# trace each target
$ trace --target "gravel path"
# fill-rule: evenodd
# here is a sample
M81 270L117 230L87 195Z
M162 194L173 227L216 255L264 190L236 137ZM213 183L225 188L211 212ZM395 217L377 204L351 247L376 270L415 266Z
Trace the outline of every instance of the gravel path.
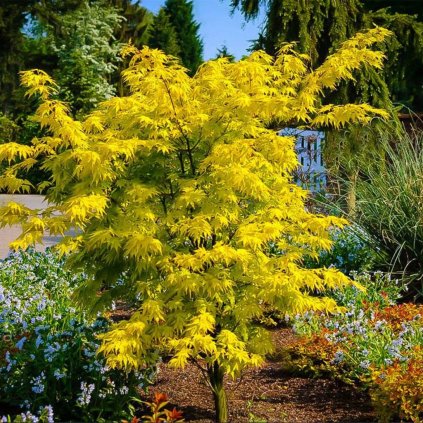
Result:
M21 203L30 208L46 208L48 203L44 202L44 197L40 195L16 195L0 194L0 207L11 201ZM9 253L9 243L15 240L20 234L20 226L13 226L0 229L0 259L5 258ZM46 248L55 244L59 241L60 237L47 235L43 239L43 243L36 246L37 251L42 251Z

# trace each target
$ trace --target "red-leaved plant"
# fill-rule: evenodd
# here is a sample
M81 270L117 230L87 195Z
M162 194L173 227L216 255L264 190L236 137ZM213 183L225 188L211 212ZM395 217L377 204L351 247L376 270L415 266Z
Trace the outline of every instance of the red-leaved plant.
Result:
M165 408L169 402L166 394L160 393L155 393L154 398L152 402L143 402L149 409L149 413L142 416L142 418L133 417L132 421L123 420L122 423L181 423L185 421L182 417L182 412L173 407L173 410L169 410Z

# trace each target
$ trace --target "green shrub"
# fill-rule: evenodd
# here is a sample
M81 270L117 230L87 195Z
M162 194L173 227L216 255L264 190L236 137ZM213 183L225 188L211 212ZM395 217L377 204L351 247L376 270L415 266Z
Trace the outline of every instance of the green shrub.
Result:
M49 405L53 407L57 418L62 420L95 421L119 419L131 413L131 398L137 396L139 388L146 389L152 371L126 372L108 369L102 356L95 355L99 342L96 337L107 330L109 322L101 316L91 320L81 311L75 308L71 298L73 290L86 278L83 274L73 274L63 268L63 262L49 250L46 254L31 252L13 254L0 264L0 402L35 413L42 407Z
M20 129L19 127L13 120L6 116L0 113L0 143L15 141L16 141L16 137Z
M316 268L325 267L334 267L349 276L352 272L362 272L370 269L375 259L375 253L367 244L366 234L358 227L354 225L352 226L347 226L342 229L332 229L331 236L333 243L331 250L320 252L318 260L307 259L304 263L306 267Z
M31 117L21 117L13 120L6 116L0 114L0 144L8 142L16 142L20 144L29 145L33 139L42 136L45 131L41 129L39 124L31 120ZM34 163L31 167L27 168L25 174L23 171L19 171L19 175L27 180L35 187L41 182L49 179L50 173L46 170L41 168L40 163ZM5 163L0 164L0 174L8 169ZM33 187L30 190L35 191Z

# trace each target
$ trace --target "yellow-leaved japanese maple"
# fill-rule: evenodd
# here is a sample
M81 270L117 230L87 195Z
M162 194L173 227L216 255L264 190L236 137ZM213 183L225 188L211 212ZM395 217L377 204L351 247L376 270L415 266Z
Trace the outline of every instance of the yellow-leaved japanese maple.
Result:
M312 309L331 311L336 307L334 301L316 293L351 283L345 276L333 269L304 269L301 258L331 247L328 228L345 224L342 219L309 213L305 206L306 191L294 184L291 175L298 165L293 138L278 136L270 125L344 126L349 123L367 123L376 116L386 117L385 113L366 104L320 106L323 91L334 89L341 79L350 79L354 70L362 66L382 67L383 54L370 48L383 39L388 32L378 27L350 40L316 70L309 69L308 58L295 52L292 44L283 47L275 59L259 51L234 64L224 58L204 63L193 78L172 58L157 50L127 48L125 53L132 56L129 67L122 75L131 92L128 96L105 101L83 121L75 121L69 115L66 105L54 98L54 82L41 71L23 72L22 79L30 94L38 95L42 101L34 117L49 134L27 146L11 143L0 145L0 158L10 164L0 179L0 189L24 190L30 183L19 177L20 171L40 161L52 178L37 188L46 189L50 206L45 210L31 210L14 202L0 209L1 224L22 223L23 233L11 246L19 249L41 240L43 233L63 234L71 227L78 228L75 236L65 236L58 247L75 266L84 265L90 278L79 291L79 298L95 310L108 305L117 298L139 298L138 308L129 319L118 323L103 337L100 351L106 355L111 366L138 368L155 361L160 350L172 355L169 365L181 367L194 360L207 377L214 396L218 422L227 422L227 406L223 383L225 373L235 378L246 366L259 366L272 348L269 332L259 323L269 308L292 314Z

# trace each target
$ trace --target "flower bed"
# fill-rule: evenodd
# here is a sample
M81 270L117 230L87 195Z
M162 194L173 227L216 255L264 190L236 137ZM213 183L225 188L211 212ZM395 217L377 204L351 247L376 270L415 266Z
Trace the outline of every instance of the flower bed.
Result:
M63 262L53 253L19 252L0 262L0 402L12 410L41 415L47 405L53 411L57 420L108 421L131 415L132 411L131 399L136 396L139 388L145 389L152 374L152 369L142 372L128 372L113 370L106 366L104 358L95 354L99 343L96 336L105 332L109 325L108 320L99 316L91 318L76 308L71 293L86 277L82 274L73 274L63 268ZM48 422L53 421L52 411L49 411ZM22 421L35 421L31 416Z
M392 414L418 422L423 410L423 328L422 323L423 305L409 304L395 304L400 292L400 286L385 275L377 274L372 278L367 274L356 279L367 288L365 292L352 288L334 294L339 304L344 307L342 312L333 316L309 313L295 318L294 329L303 336L302 341L292 349L291 354L296 367L310 374L325 374L353 383L357 381L370 391L374 404L382 419L389 419Z

